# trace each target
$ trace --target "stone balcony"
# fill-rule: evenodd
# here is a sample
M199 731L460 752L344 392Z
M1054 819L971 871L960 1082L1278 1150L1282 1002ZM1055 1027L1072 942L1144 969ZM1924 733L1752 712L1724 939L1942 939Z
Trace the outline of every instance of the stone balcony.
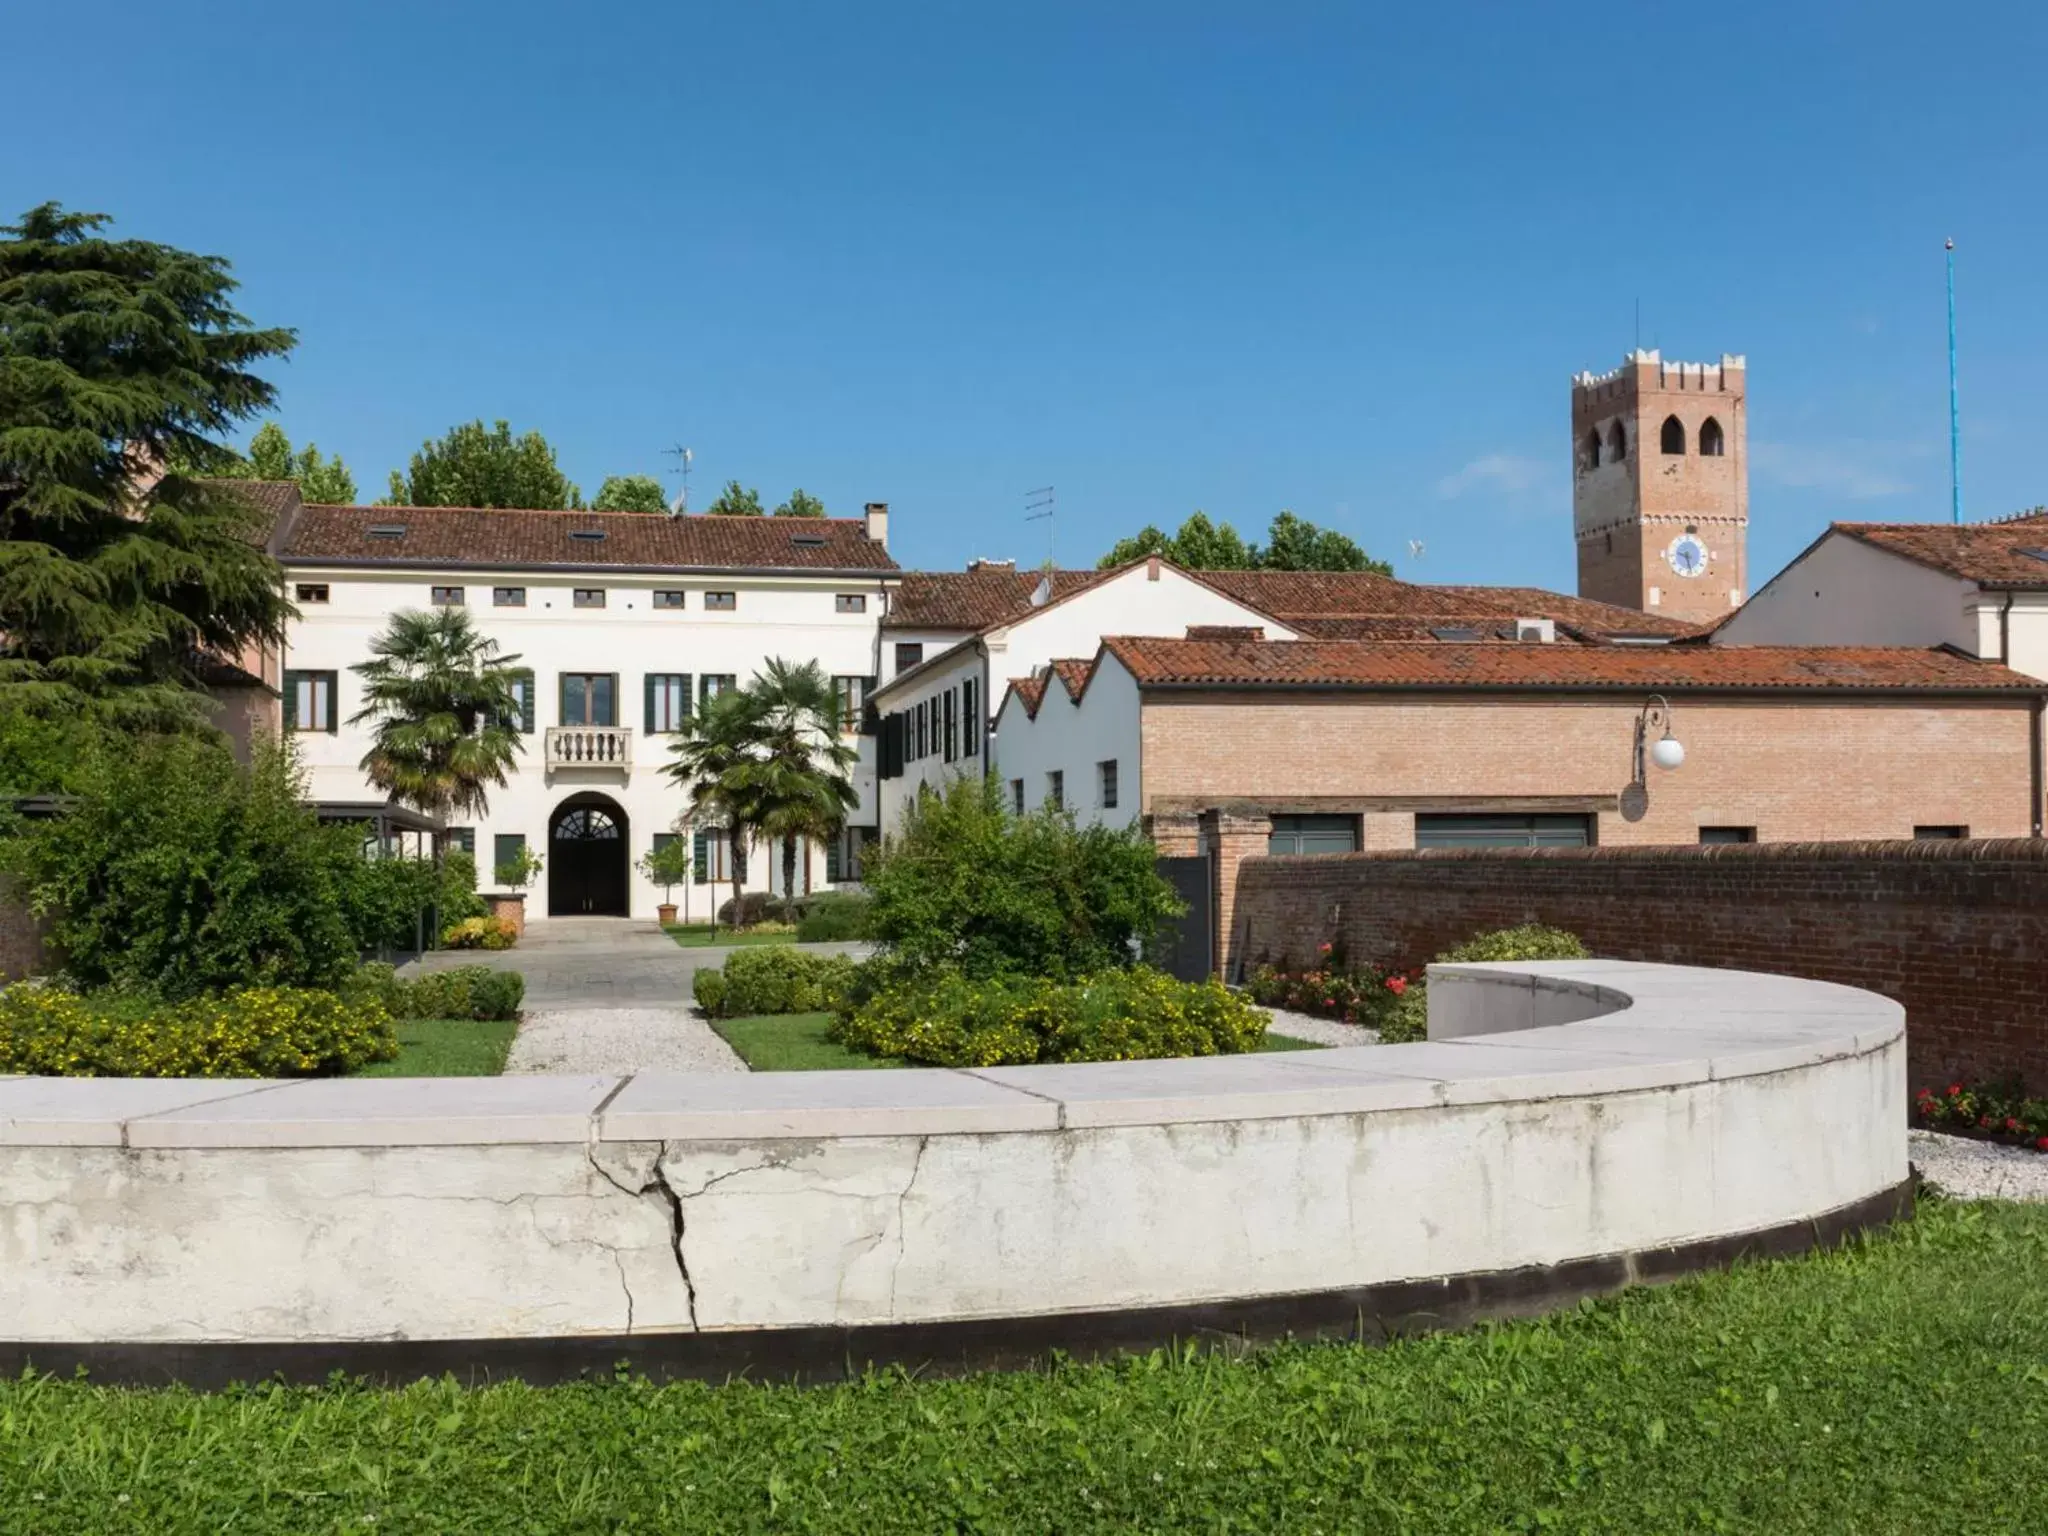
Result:
M549 773L565 769L612 769L624 774L631 768L633 731L629 728L608 726L556 726L547 728L545 734L545 768Z

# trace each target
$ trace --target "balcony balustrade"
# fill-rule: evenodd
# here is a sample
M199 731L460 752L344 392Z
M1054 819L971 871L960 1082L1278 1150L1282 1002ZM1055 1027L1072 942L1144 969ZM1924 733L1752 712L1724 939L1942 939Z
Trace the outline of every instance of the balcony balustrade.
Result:
M629 771L631 764L632 730L623 726L548 726L545 735L545 765L548 770L597 768Z

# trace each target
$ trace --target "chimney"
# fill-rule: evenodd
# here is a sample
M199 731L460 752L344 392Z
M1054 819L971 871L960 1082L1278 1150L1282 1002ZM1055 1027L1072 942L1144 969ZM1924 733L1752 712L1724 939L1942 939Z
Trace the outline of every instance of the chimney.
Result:
M1148 581L1157 583L1160 579L1161 559L1156 553L1148 557L1147 568L1147 577Z
M865 533L868 539L887 548L889 515L887 502L868 502L864 508Z

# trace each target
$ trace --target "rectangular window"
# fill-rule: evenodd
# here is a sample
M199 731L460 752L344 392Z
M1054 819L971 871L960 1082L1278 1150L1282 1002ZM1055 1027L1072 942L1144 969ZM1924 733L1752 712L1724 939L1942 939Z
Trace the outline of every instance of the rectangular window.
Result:
M687 674L647 674L645 678L644 703L645 730L650 734L674 733L681 730L691 716L691 677Z
M860 730L869 680L865 676L835 675L832 680L837 703L841 730L848 733Z
M1960 840L1969 838L1969 828L1963 825L1915 825L1913 832L1913 840Z
M1595 842L1592 818L1584 814L1489 815L1441 814L1417 814L1414 846L1419 848L1552 847L1590 846Z
M966 679L962 685L962 756L969 758L977 756L980 750L981 722L977 679Z
M512 883L509 877L509 867L518 863L525 849L526 839L523 834L497 834L493 840L493 862L491 877L495 884L508 885Z
M905 766L904 715L899 712L892 712L881 720L877 740L877 774L879 779L893 779L901 776Z
M735 689L737 685L736 674L703 674L700 679L700 689L701 697L707 700L719 697Z
M573 589L573 607L580 609L600 609L606 607L606 593L604 589Z
M530 669L522 669L509 673L510 685L520 718L519 730L524 734L532 734L536 728L536 696L534 674Z
M708 611L734 611L737 605L737 593L732 591L705 591L703 607Z
M430 591L430 601L433 606L452 606L457 607L465 605L465 588L458 586L431 586Z
M1054 809L1064 808L1064 771L1054 770L1047 773L1047 803Z
M460 850L473 856L475 851L475 827L463 826L448 829L447 836L449 846Z
M1099 805L1105 809L1116 808L1118 804L1118 762L1114 760L1104 760L1098 763L1099 795Z
M866 609L866 597L862 594L838 594L835 598L835 611L841 613L864 613Z
M500 586L493 588L493 606L498 607L525 607L527 602L526 588L522 586Z
M719 829L700 829L693 834L693 871L695 883L727 882L734 878L730 841L727 833ZM745 880L745 865L742 859L738 872L740 880Z
M946 762L956 761L958 756L958 695L956 690L948 689L942 697L943 737L943 757Z
M1359 846L1359 818L1354 815L1275 815L1267 849L1270 854L1323 854L1356 852Z
M325 583L301 583L296 586L296 601L305 604L324 604L330 601L330 586Z
M291 731L337 733L336 693L338 674L333 671L288 671L285 675L284 699L287 729Z
M923 644L919 642L897 642L894 649L895 673L900 674L921 664L924 650Z
M1025 796L1026 792L1025 781L1021 778L1011 780L1012 808L1014 813L1021 816L1025 811Z
M1698 840L1701 845L1752 844L1757 841L1757 829L1753 826L1703 826L1699 828Z
M612 674L581 674L565 673L560 676L560 723L566 726L616 726L616 676Z
M653 607L658 610L680 610L685 608L685 593L681 590L658 590L652 593Z

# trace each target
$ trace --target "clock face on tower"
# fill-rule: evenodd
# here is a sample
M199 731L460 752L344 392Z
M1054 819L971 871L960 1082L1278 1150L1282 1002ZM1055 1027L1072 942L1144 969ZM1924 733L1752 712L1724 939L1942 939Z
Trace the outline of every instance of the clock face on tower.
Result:
M1676 573L1684 577L1694 577L1702 574L1706 568L1708 557L1706 548L1697 536L1687 532L1673 541L1666 551L1667 562Z

